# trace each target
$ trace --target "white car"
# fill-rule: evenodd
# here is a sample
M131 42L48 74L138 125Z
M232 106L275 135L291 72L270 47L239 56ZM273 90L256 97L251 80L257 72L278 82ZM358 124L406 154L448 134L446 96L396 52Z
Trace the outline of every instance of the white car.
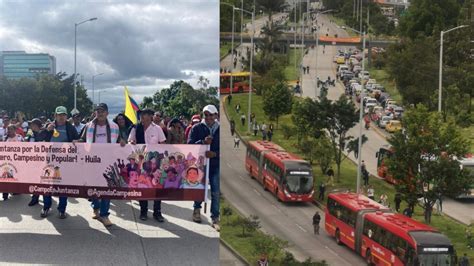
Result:
M387 124L389 121L393 120L393 116L382 116L382 117L379 121L379 127L381 128L385 128Z
M370 78L370 75L368 71L361 71L358 76L359 78L367 80Z

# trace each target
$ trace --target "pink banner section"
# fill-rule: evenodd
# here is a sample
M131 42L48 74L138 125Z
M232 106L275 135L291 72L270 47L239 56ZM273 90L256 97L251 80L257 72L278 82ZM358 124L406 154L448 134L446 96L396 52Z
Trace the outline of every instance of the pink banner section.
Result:
M129 199L195 200L204 200L207 181L207 174L208 161L205 157L205 153L208 149L208 145L169 145L165 144L149 145L127 145L122 148L119 144L51 143L32 143L10 142L0 144L0 192L42 194L75 197L94 198Z

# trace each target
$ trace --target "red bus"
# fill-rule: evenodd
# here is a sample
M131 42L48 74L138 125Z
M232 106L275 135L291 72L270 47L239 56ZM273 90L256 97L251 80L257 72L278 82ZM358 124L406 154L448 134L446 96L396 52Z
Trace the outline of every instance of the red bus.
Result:
M310 164L297 156L287 152L279 146L273 143L265 141L250 141L247 147L246 162L246 168L252 178L254 178L261 183L264 189L273 193L279 201L290 202L310 202L314 193L314 188L312 172L312 168Z
M455 265L455 254L453 246L448 238L429 226L397 213L393 213L388 209L364 196L353 193L331 193L328 197L325 219L325 227L327 232L336 238L337 244L345 244L366 259L368 265L392 265L396 266L407 265Z
M250 72L238 72L236 73L221 73L220 76L220 94L229 94L230 92L230 80L232 76L233 88L232 93L238 93L249 92L249 82Z

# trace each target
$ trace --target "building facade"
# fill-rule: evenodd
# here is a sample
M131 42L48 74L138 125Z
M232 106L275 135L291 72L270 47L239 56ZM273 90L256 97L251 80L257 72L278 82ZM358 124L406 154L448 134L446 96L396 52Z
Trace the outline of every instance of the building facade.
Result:
M8 78L15 79L23 78L24 77L29 78L33 78L38 75L47 74L56 74L56 61L55 57L45 53L27 53L24 51L2 51L0 54L0 76L4 76Z

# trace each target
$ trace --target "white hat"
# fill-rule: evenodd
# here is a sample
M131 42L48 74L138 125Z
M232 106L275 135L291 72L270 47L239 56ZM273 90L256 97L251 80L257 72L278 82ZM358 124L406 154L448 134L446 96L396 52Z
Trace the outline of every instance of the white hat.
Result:
M206 112L207 111L212 114L218 114L218 112L217 108L213 105L208 105L203 108L203 112Z

